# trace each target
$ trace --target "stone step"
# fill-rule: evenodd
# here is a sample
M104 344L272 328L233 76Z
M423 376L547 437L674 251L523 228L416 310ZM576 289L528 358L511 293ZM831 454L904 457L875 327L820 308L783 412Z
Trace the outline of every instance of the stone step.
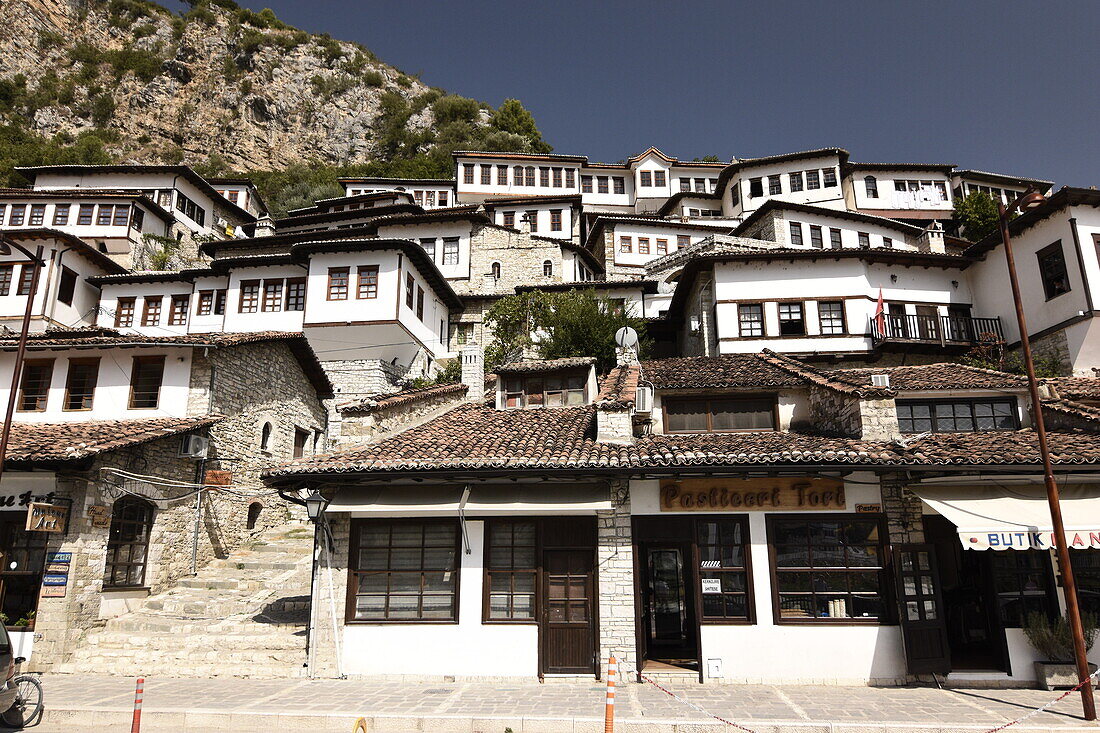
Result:
M111 649L118 650L156 649L161 650L210 649L211 643L210 638L192 637L175 637L168 639L157 637L150 638L116 633L89 636L86 641L86 647L89 652L97 654ZM237 634L216 633L216 645L218 649L235 650L281 650L303 649L306 643L305 634L297 635L292 632L277 634Z
M108 621L105 627L107 631L135 633L186 634L201 634L206 635L211 632L211 619L201 618L184 618L172 616L156 616L149 614L140 615L132 614ZM275 628L295 628L304 627L308 621L304 617L285 620L276 619L276 623L263 623L263 625ZM240 626L260 623L249 618L240 619Z
M193 664L184 669L177 664L150 663L141 665L140 668L127 664L90 662L68 663L59 666L56 671L61 673L76 674L96 674L131 677L140 676L147 677L198 678L226 677L272 679L298 678L307 676L304 659L290 664L246 665L232 665L209 663Z
M165 596L148 600L143 604L146 609L162 612L166 614L177 615L195 618L222 618L256 612L256 601L246 598L209 598L197 599L193 597L181 596Z
M286 570L293 570L299 568L299 563L290 561L277 561L245 559L231 557L215 561L215 564L221 567L229 568L238 570L259 571Z

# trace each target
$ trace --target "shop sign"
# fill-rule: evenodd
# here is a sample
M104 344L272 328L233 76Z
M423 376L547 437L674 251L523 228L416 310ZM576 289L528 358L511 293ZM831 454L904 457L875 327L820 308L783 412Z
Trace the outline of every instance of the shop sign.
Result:
M30 503L25 527L26 531L35 531L53 533L65 533L69 510L67 506L42 503Z
M27 507L34 502L49 503L53 501L55 495L53 491L43 495L36 495L29 491L23 492L0 492L0 511L16 511Z
M964 548L979 550L991 549L996 550L1012 549L1017 550L1049 550L1055 548L1055 540L1053 531L1039 531L979 532L958 532ZM1065 539L1068 549L1100 549L1100 529L1093 530L1066 530Z
M222 470L210 469L205 471L204 484L208 486L230 486L232 483L232 472L228 470Z
M43 575L42 588L41 596L46 598L57 597L64 597L66 594L68 578L68 572L63 573L47 573Z
M720 579L714 578L703 578L701 581L701 592L704 594L716 594L721 593L721 583Z
M71 561L71 552L54 552L46 554L46 558L45 573L54 574L68 574Z
M661 482L659 503L661 511L697 511L714 512L842 510L846 508L843 482L837 479L813 477L774 477L741 479L733 478L671 480Z
M93 528L104 528L109 527L110 523L109 510L105 505L92 505L87 508L87 515Z
M880 504L856 504L855 509L857 513L881 513L882 509Z

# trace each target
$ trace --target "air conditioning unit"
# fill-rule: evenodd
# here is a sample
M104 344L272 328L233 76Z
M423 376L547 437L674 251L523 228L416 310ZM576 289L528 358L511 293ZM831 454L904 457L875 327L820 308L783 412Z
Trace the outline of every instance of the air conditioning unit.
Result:
M209 444L208 438L201 436L192 434L183 436L181 443L180 454L181 457L199 458L205 458L207 455Z
M889 375L885 374L873 374L871 377L872 386L886 388L890 387L890 382Z
M636 388L635 399L635 413L649 413L652 411L654 392L653 387L648 385L640 385Z

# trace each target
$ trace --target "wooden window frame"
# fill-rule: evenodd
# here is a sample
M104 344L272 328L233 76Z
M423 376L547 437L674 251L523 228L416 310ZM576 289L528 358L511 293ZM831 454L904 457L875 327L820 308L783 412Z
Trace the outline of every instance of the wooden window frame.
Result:
M159 408L161 392L164 385L164 372L166 364L166 355L141 355L132 357L129 392L127 410L154 410ZM152 405L137 406L135 402L139 365L151 365L160 364L160 377L156 392L156 403Z
M594 190L593 185L593 175L581 175L581 193L593 193Z
M655 238L655 253L658 255L663 255L668 253L668 249L669 241L667 238Z
M808 331L807 327L806 310L805 303L802 301L783 301L778 303L777 317L777 321L779 328L779 336L784 337L793 337L806 336ZM801 320L802 326L800 333L783 333L783 324ZM791 308L797 306L800 317L796 319L794 318L783 318L783 312L784 308L790 309Z
M46 208L46 204L31 204L27 221L28 227L43 227L45 220Z
M870 234L867 232L857 232L857 236L858 246L862 248L870 248Z
M832 300L828 301L818 301L818 321L820 334L829 336L840 335L844 335L849 333L847 325L847 321L845 303L843 300ZM841 329L839 332L827 331L822 306L831 306L835 305L840 307L840 325Z
M612 176L613 195L625 195L625 177L621 176Z
M1045 300L1050 301L1073 290L1069 279L1067 262L1061 240L1058 240L1036 251L1036 257L1037 267L1044 292ZM1059 256L1061 263L1061 275L1065 283L1065 289L1059 292L1052 292L1054 284L1054 279L1048 280L1048 273L1045 264L1054 255Z
M80 204L78 209L77 220L77 226L92 226L95 219L95 204Z
M68 358L68 368L66 374L64 396L62 406L62 412L84 412L92 410L94 405L95 392L98 385L98 374L101 357ZM81 367L91 366L95 369L90 380L90 391L82 400L82 407L70 407L70 403L73 393L74 366Z
M224 288L215 290L214 311L214 315L225 315L227 303L227 298L228 290Z
M356 299L377 299L379 286L379 265L361 265L357 267Z
M350 295L350 266L343 266L341 267L329 267L327 275L326 301L345 301L349 299ZM344 284L340 285L338 278L342 278Z
M802 233L802 225L800 222L790 221L789 224L790 237L792 246L804 246L804 241Z
M701 625L722 626L748 626L757 624L755 596L755 588L753 580L751 540L749 516L745 514L714 514L702 516L692 517L692 552L695 564L695 579L696 607L698 611L698 620ZM722 521L720 520L734 521L740 525L742 541L741 545L743 566L739 568L702 568L700 533L700 523L707 521ZM708 617L704 615L702 585L703 573L724 573L743 573L745 577L745 591L746 617ZM722 596L735 594L722 592ZM717 547L724 546L718 543Z
M525 409L532 407L555 409L560 408L581 406L589 400L586 372L574 369L556 373L542 373L507 375L501 377L504 398L503 403L504 409ZM561 381L561 389L547 389L546 381L553 378ZM560 394L561 404L550 406L548 396ZM570 393L579 393L580 399L577 404L570 405L568 401ZM566 380L575 378L579 379L581 387L569 387ZM534 392L530 383L541 383L541 389ZM509 406L508 401L514 397L519 404ZM519 391L508 388L518 383ZM538 395L537 401L531 401L531 395Z
M653 172L653 187L658 188L662 188L667 186L667 176L665 171L660 169L655 169Z
M261 279L240 280L239 289L239 295L238 312L243 314L258 313L260 308L260 299Z
M176 294L171 296L168 317L167 325L183 326L187 325L189 314L190 294Z
M985 432L992 433L1020 430L1019 402L1016 397L961 397L957 398L908 399L897 400L896 408L904 407L923 406L929 406L929 419L933 433L945 434L963 432ZM970 417L974 426L968 430L947 430L939 429L935 409L936 405L967 405L970 409ZM980 429L977 425L978 417L975 410L978 403L997 404L1009 404L1012 423L1011 427L1001 428ZM899 415L899 431L902 418L910 423L914 418L909 417L903 418ZM914 431L901 431L906 434L914 434Z
M284 298L285 282L282 278L263 279L261 294L261 312L282 312Z
M643 188L653 188L652 177L652 172L648 170L639 171L639 186Z
M806 171L806 190L817 190L821 188L820 172L817 170Z
M411 310L414 307L415 293L414 289L415 285L415 280L413 274L407 271L405 281L405 307Z
M778 402L778 393L728 393L726 394L698 395L668 395L662 399L662 427L665 434L677 435L739 433L749 433L778 432L781 427ZM712 401L726 401L729 400L770 400L772 404L772 428L757 428L713 429L713 412L709 406ZM704 413L707 417L707 428L703 430L669 430L668 405L670 403L705 403L707 406Z
M459 251L460 237L442 237L442 254L440 262L441 266L454 266L459 264Z
M766 314L763 302L746 302L737 304L737 316L738 338L762 338L767 336ZM741 316L741 312L742 308L759 308L760 316L760 334L745 334L743 327L744 321Z
M305 452L308 445L311 432L295 426L294 431L294 436L292 452L292 458L300 458L305 456Z
M788 173L788 181L790 192L800 192L804 190L804 183L802 171Z
M650 254L650 237L638 237L638 254Z
M783 195L781 174L768 175L768 195L772 196Z
M422 518L354 518L350 520L349 536L348 579L344 621L346 625L397 624L458 625L461 615L461 578L463 569L462 562L462 529L458 518L444 517L426 517ZM451 571L455 577L453 592L452 617L447 619L402 618L366 619L355 619L356 599L359 573L376 572L393 573L392 569L380 571L363 571L358 568L358 556L360 533L363 527L371 523L394 525L407 524L451 524L455 529L454 562ZM421 584L421 600L423 587L423 578ZM392 529L391 532L391 544L387 546L392 548ZM419 568L421 573L425 572L423 568ZM391 595L387 589L387 598Z
M117 328L128 328L133 326L134 320L136 313L136 297L119 297L116 302L114 326Z
M55 204L52 220L53 226L64 226L68 225L69 216L71 212L71 204Z
M474 185L474 164L464 163L463 166L463 183L466 185Z
M49 396L52 384L55 359L49 358L47 359L28 359L24 361L20 376L16 407L16 412L45 412L48 408ZM40 386L42 391L27 394L28 376L32 368L45 368L45 378ZM29 396L34 402L34 407L25 407L25 402Z
M820 225L809 224L810 234L810 245L812 249L823 250L824 246L823 227Z
M539 166L539 187L545 188L550 187L550 168L545 166Z
M597 193L602 194L610 194L609 180L609 176L596 176Z
M422 321L424 320L425 306L425 292L423 288L418 285L417 287L416 300L416 317Z
M15 264L0 264L0 296L6 296L10 293L14 278Z
M196 312L196 316L205 316L212 315L214 303L214 290L210 289L206 290L200 290Z
M773 625L806 626L897 626L894 597L888 554L890 547L885 514L879 513L830 513L826 514L804 513L769 513L765 517L773 616L772 621ZM841 522L850 520L875 521L878 526L880 566L873 568L855 566L835 567L824 566L816 572L877 573L879 581L879 595L883 608L883 616L875 618L851 617L825 618L813 616L802 618L781 617L780 590L778 584L778 572L815 572L813 564L806 568L778 568L773 527L775 523L800 521L805 522Z
M829 230L830 236L830 240L829 244L831 249L843 249L843 243L842 230L835 227L830 227Z
M541 528L538 518L518 517L491 517L484 520L484 531L482 577L482 614L481 623L485 625L539 625L542 602L540 557L541 553ZM534 542L531 546L534 555L532 568L493 569L491 558L493 535L501 525L510 525L530 522L534 528ZM515 575L520 574L531 574L533 581L531 618L494 618L491 614L492 576L495 574L511 576L509 595L511 612L512 600L517 594L515 590ZM513 561L515 544L511 544Z
M156 327L160 325L161 316L163 311L163 302L164 296L160 295L152 296L143 297L143 304L141 322L141 327Z
M287 278L284 293L284 312L304 312L306 305L306 294L307 280L305 277Z
M493 166L490 164L480 164L480 185L485 186L492 186L492 180ZM422 191L421 196L422 198Z
M38 266L33 263L25 263L20 265L20 271L16 294L18 296L29 296L37 274Z
M633 249L633 239L631 236L621 235L619 241L619 252L624 253L632 253Z
M563 209L550 209L550 227L551 231L563 231Z
M104 589L134 589L144 587L147 575L148 555L152 526L156 518L155 506L150 502L131 496L124 496L116 501L112 507L112 517L107 541L103 585ZM139 564L130 560L122 562L112 560L112 539L116 533L116 527L124 522L133 525L140 524L134 520L121 520L120 506L124 503L142 504L146 512L146 519L141 522L142 530L139 541L122 543L114 547L117 556L121 547L132 548L139 545L143 548L140 565L142 569L140 581L136 585L132 583L119 584L108 579L118 574L110 571L119 567L125 567L129 576L129 568Z

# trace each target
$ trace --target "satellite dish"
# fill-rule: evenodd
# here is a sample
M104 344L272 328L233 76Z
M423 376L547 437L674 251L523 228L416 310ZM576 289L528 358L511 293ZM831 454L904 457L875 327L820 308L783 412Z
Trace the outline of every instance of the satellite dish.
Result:
M616 330L615 339L617 345L624 348L634 348L638 343L638 335L635 329L628 326Z

